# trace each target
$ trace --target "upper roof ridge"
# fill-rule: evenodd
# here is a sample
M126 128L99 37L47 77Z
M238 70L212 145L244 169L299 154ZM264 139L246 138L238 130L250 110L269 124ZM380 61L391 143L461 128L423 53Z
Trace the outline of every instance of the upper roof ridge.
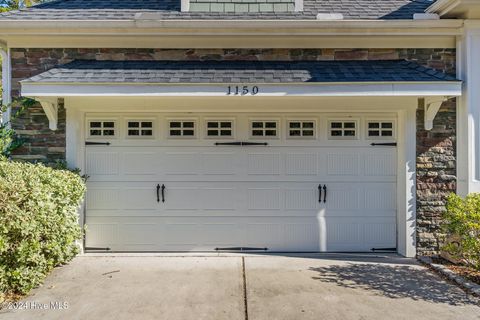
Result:
M31 7L27 9L5 12L0 14L0 20L133 20L137 12L157 12L160 19L288 19L316 19L317 14L322 13L333 14L342 14L345 20L376 20L413 19L414 13L423 13L433 2L429 0L303 0L303 11L277 12L181 12L181 0L97 0L93 1L85 0L56 0Z

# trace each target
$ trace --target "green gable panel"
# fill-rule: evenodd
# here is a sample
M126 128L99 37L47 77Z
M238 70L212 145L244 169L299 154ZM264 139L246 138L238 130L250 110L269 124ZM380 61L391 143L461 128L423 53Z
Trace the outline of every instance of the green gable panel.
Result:
M248 13L271 12L279 13L284 12L295 12L295 0L190 0L190 12L210 12L214 13L217 12Z

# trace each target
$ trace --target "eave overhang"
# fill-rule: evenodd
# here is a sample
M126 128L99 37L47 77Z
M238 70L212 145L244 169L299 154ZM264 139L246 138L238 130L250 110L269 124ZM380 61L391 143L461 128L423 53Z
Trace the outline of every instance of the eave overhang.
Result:
M172 97L185 98L189 97L208 98L224 98L258 99L272 97L335 97L339 99L350 97L383 97L387 98L406 97L413 97L424 98L425 110L424 125L426 130L431 130L433 126L433 121L443 102L450 98L461 96L462 92L462 83L458 81L437 81L435 82L379 82L329 83L307 84L303 83L273 84L264 83L260 84L229 84L225 83L213 84L170 84L102 83L89 84L85 83L54 83L42 84L31 82L22 82L22 95L33 98L40 102L48 118L50 129L56 130L58 119L58 98L79 97L113 97L136 97L140 98L153 97ZM246 94L241 93L246 86L250 92ZM235 93L236 89L237 85L240 93ZM251 94L254 89L255 94Z
M328 30L369 29L381 31L385 29L408 30L444 29L455 29L462 26L462 21L455 19L433 20L332 20L299 19L295 20L286 20L276 19L272 20L262 19L255 20L241 19L236 20L218 19L177 19L155 20L41 20L0 20L0 29L2 33L21 29L25 33L34 33L39 30L48 29L55 34L80 30L84 31L100 29L107 30L113 29L120 33L130 29L189 30L229 30L233 31L238 29L242 30L277 29L295 30L302 29L324 29Z
M93 47L118 48L128 47L149 48L280 48L286 47L297 48L394 48L455 48L456 38L462 34L463 20L335 20L331 21L311 20L144 20L140 21L130 20L61 20L57 21L41 20L0 20L0 40L7 42L9 47L38 48L60 47L64 48Z
M84 83L39 83L22 81L21 96L32 97L164 97L187 96L210 97L242 96L242 94L228 94L228 87L242 87L246 85L258 87L258 93L245 95L245 97L305 96L324 97L388 96L392 97L401 96L416 96L420 97L431 96L462 96L462 82L458 81L413 82L387 82L317 83L313 84L301 83L275 84L266 83L258 84L233 83L203 84L173 84L151 83L147 84L129 83L96 83L92 84Z

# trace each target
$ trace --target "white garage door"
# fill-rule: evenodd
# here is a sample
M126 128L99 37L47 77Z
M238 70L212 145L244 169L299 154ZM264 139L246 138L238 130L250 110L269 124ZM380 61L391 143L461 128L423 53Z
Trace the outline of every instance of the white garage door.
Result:
M85 222L87 226L86 248L108 248L113 251L204 251L233 248L266 248L270 251L368 251L374 248L396 248L396 148L387 144L395 141L395 118L391 115L340 115L326 114L274 114L194 114L88 114L86 120L86 170L89 175Z

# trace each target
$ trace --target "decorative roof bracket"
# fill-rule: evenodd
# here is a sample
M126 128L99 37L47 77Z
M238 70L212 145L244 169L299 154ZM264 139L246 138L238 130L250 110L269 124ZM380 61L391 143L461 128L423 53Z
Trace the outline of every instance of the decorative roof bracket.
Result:
M425 130L432 130L433 128L433 121L441 107L444 102L448 100L448 97L444 96L442 97L428 97L424 98L424 124Z
M34 100L38 101L41 105L49 121L49 128L54 131L57 130L58 120L58 98L54 97L44 97L38 98L38 97Z

